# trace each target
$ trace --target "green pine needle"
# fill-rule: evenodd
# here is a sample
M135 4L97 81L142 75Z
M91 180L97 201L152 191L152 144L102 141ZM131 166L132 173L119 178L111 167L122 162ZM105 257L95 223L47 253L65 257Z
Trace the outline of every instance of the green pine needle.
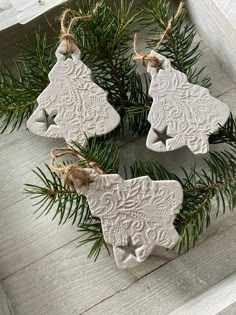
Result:
M110 174L119 172L119 154L117 150L112 144L112 140L124 133L127 123L132 134L147 134L150 125L147 120L152 101L148 94L150 79L145 70L140 74L137 70L137 65L132 59L133 52L132 47L134 32L142 32L143 28L152 29L150 35L162 32L166 29L169 19L175 14L169 0L151 0L147 8L142 11L135 8L135 1L120 0L119 5L110 6L103 2L91 20L85 22L79 21L74 26L72 30L82 54L82 61L92 69L93 80L107 92L108 101L119 113L121 117L121 124L110 136L90 139L86 148L75 142L71 148L84 157L85 161L77 161L80 166L85 167L87 163L95 162L104 172ZM227 123L219 128L218 132L210 135L210 143L226 142L232 150L211 153L207 162L208 170L198 170L197 165L190 170L183 170L182 178L170 172L158 163L149 161L143 162L135 161L130 169L126 169L126 174L130 174L131 178L141 176L148 175L154 180L176 180L180 182L184 191L184 199L183 206L175 221L176 228L180 234L178 249L188 249L195 245L203 231L210 226L214 201L216 205L216 215L229 209L234 210L236 201L235 185L236 175L236 164L235 160L236 150L236 119L231 115ZM57 41L53 45L49 44L46 35L38 31L33 39L26 38L26 42L22 47L22 55L15 61L17 73L11 71L3 65L0 66L0 132L4 132L8 127L12 130L20 128L22 124L31 114L37 104L36 99L48 84L48 74L55 62L54 53ZM40 184L26 184L26 192L35 202L36 211L39 215L53 213L53 219L58 219L59 224L70 222L77 225L79 230L84 235L81 244L92 243L89 257L97 258L101 249L105 244L100 220L92 216L86 198L76 192L74 188L66 184L63 179L46 165L46 169L37 168L35 174ZM173 23L172 27L159 49L159 53L170 59L175 68L185 73L191 82L206 87L210 87L210 78L205 74L205 68L198 69L197 64L201 56L198 42L194 45L195 31L192 25L186 21L184 11ZM81 0L72 12L75 17L81 14L91 14L96 2ZM151 40L147 42L149 48L154 47L156 43Z

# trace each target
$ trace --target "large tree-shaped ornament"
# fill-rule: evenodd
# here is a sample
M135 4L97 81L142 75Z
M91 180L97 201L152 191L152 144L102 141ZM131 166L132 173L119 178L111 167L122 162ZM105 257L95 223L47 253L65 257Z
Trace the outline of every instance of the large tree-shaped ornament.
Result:
M176 181L153 181L147 176L127 180L123 180L118 174L104 175L95 175L89 185L81 185L81 178L72 177L74 186L78 193L83 194L87 197L91 213L95 216L100 218L102 226L104 238L107 243L112 245L116 262L119 268L130 268L145 260L151 253L155 246L159 246L167 248L173 248L179 239L179 235L175 229L173 222L182 205L183 193L181 185Z
M71 43L71 58L66 58L65 54L68 50L66 41L64 39L59 46L56 51L57 62L49 73L49 77L50 83L44 91L38 96L38 106L27 122L27 126L31 132L41 136L56 138L58 137L63 138L69 143L74 140L81 144L85 144L87 138L97 135L103 135L110 132L119 124L120 118L118 114L108 102L106 92L91 80L91 70L80 60L80 51L74 43Z
M224 125L228 118L230 113L228 106L219 100L210 95L209 90L200 86L189 83L186 75L172 67L168 59L152 50L149 56L156 58L161 67L157 68L152 62L149 62L147 71L151 74L151 83L149 93L154 100L149 113L148 119L151 124L146 143L148 148L154 151L160 152L171 151L187 145L194 154L205 153L209 150L208 136L219 128L219 125Z

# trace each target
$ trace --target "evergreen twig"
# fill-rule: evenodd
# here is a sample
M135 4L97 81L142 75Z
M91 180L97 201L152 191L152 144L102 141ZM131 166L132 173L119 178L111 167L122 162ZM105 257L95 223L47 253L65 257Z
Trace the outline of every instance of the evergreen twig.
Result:
M137 66L132 59L131 43L134 33L141 30L144 24L149 28L155 24L155 31L163 32L173 14L169 0L151 0L149 6L143 11L133 12L134 1L121 0L120 6L116 6L112 9L103 2L91 20L84 22L79 22L72 28L82 55L82 60L91 68L94 81L108 93L108 101L120 112L122 127L128 119L130 129L133 133L146 134L149 127L147 117L152 101L148 94L149 78L147 74L140 75L137 71ZM196 167L189 171L185 170L181 178L157 163L148 161L142 162L135 161L127 172L132 177L148 175L154 180L174 179L180 182L184 190L184 200L183 207L175 221L175 225L180 234L179 251L184 247L188 249L196 243L200 235L210 224L213 201L216 201L216 215L226 211L226 204L231 211L235 206L236 200L235 190L236 170L236 120L232 115L225 126L221 126L218 132L210 136L210 143L226 142L232 150L211 153L207 161L208 171L203 170L199 171ZM0 68L0 118L1 124L0 131L3 132L10 126L12 130L20 127L24 120L30 116L36 105L36 98L48 84L48 73L55 62L54 49L48 42L45 34L38 32L33 41L29 38L22 48L23 54L16 61L16 75L3 65ZM100 219L92 217L86 198L78 194L62 180L60 176L46 166L46 171L39 168L34 172L41 182L39 185L26 184L26 191L36 203L36 211L41 215L54 211L54 218L59 218L60 224L70 221L78 226L79 230L85 235L80 244L91 242L92 246L89 256L97 258L104 243ZM193 45L195 33L192 25L185 21L185 16L182 12L173 23L172 27L160 47L159 52L170 59L175 68L186 73L190 81L208 87L210 83L209 76L203 76L204 68L196 69L195 67L201 55L198 44ZM70 148L84 157L84 161L77 161L84 168L86 163L95 162L108 174L119 172L119 156L111 141L106 141L102 136L100 140L95 138L89 141L86 149L76 143ZM78 1L78 6L74 11L75 17L79 14L90 15L96 1ZM149 44L152 48L155 44L151 39ZM145 12L146 16L140 13Z
M180 177L166 169L158 163L151 161L144 162L136 161L131 166L129 172L131 178L148 175L153 180L178 180L184 189L184 199L183 206L175 221L175 225L180 235L178 246L179 251L183 248L187 249L194 246L202 232L210 225L212 208L212 205L216 199L216 217L221 212L225 213L227 204L230 210L234 210L236 203L236 163L235 161L236 149L228 151L210 153L210 157L206 160L209 170L197 170L196 167L189 171L183 169L183 177ZM27 185L27 192L40 199L40 208L44 208L43 213L48 213L56 203L56 215L60 214L61 218L60 223L65 215L65 222L72 216L77 216L79 230L88 236L82 242L83 244L91 241L95 242L88 256L93 256L93 253L97 257L104 242L102 238L102 231L100 220L91 215L85 197L76 194L63 184L58 176L50 170L50 178L42 170L38 170L37 174L43 182L44 186ZM93 161L102 166L106 173L118 173L117 163L118 159L117 150L112 146L111 142L104 142L100 143L97 139L93 139L85 149L78 144L74 143L73 147L75 151L84 156L86 161ZM74 211L70 215L66 214L67 204L70 198L80 206L76 206ZM78 220L80 214L83 218ZM114 160L116 163L109 163ZM52 196L57 197L51 200ZM108 154L109 158L105 159Z
M119 111L121 118L121 129L127 119L131 133L146 134L149 127L147 120L148 111L152 102L148 94L149 77L144 71L141 75L137 71L137 66L132 59L133 52L131 48L134 32L142 30L144 21L146 26L157 25L160 31L164 31L167 22L173 14L169 0L152 0L148 8L143 11L149 16L147 21L141 10L135 12L134 1L120 0L120 6L115 5L113 9L103 2L96 12L91 20L85 22L79 21L74 25L72 30L82 53L82 60L91 68L94 81L108 93L108 101ZM55 57L51 45L49 45L45 34L37 32L34 40L27 39L26 43L22 46L22 57L18 58L16 62L19 74L15 75L3 67L0 71L1 82L0 87L0 105L1 131L4 132L9 125L13 130L20 127L23 122L30 116L36 105L36 98L48 84L48 73L55 61ZM185 22L184 12L174 22L170 31L161 46L159 52L169 58L176 68L186 73L191 81L209 87L209 77L199 78L204 69L195 70L195 66L200 56L199 44L192 47L195 32L190 24ZM74 16L91 14L96 2L92 0L86 1L78 1L78 6L73 12Z

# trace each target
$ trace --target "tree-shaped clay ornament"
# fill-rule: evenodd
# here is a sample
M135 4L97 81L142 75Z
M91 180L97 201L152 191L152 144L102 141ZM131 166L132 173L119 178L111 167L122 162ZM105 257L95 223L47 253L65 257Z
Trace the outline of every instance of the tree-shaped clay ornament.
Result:
M176 215L179 211L181 207L183 198L183 193L181 185L176 181L153 181L147 176L127 180L123 180L118 174L112 174L110 175L101 175L95 176L89 186L81 186L80 180L73 179L74 186L78 193L84 194L87 198L91 213L95 216L101 219L102 228L105 241L113 246L114 256L118 267L123 268L130 268L145 260L151 253L156 245L167 248L172 248L177 243L179 236L173 224Z
M224 125L228 118L230 113L228 106L224 103L210 95L209 90L200 86L189 83L186 75L172 67L168 59L152 50L149 56L158 58L161 63L160 70L149 63L147 71L151 74L151 83L149 93L153 101L147 120L151 123L151 127L149 131L146 144L148 148L154 151L161 152L171 151L187 145L194 154L205 153L209 150L208 135L214 132L219 128L219 124Z
M27 126L30 131L38 135L55 138L65 138L66 142L76 141L83 145L86 141L86 139L95 135L103 135L108 133L118 125L120 121L120 116L108 102L106 92L91 80L91 71L80 59L80 52L77 46L73 42L71 45L72 51L71 58L66 58L65 54L67 50L67 45L66 41L62 41L56 51L57 62L49 73L49 77L50 83L44 91L39 96L37 100L38 106L27 122Z

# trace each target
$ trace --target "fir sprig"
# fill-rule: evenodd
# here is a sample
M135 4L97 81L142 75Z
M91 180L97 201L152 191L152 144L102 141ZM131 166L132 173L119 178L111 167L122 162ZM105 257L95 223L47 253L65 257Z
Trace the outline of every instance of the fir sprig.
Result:
M142 74L137 73L137 66L132 59L133 52L132 47L134 32L141 32L145 20L147 26L155 25L155 30L163 31L168 20L173 14L169 0L152 1L148 8L144 10L145 15L142 10L136 10L134 1L120 0L120 5L116 5L112 8L104 2L102 2L92 19L87 21L77 21L72 30L82 54L82 60L91 68L94 81L108 93L108 100L118 111L121 117L120 127L124 126L126 120L128 120L130 130L134 133L141 134L146 134L149 127L147 117L152 101L148 94L150 80L144 69ZM12 130L19 127L31 114L35 107L37 97L48 84L48 73L55 62L54 50L58 41L54 41L54 45L49 44L45 34L37 32L34 39L27 39L22 48L22 56L16 60L16 64L19 72L17 76L3 67L0 71L1 82L0 87L0 106L1 132L5 131L7 127L11 126ZM195 35L193 27L185 22L183 12L174 22L171 30L160 48L160 52L171 60L178 69L186 73L192 82L208 86L210 78L204 77L202 81L200 74L204 69L196 70L195 66L200 56L199 45L191 46ZM76 8L72 11L74 16L91 14L96 1L79 1ZM150 17L147 22L147 15Z
M236 193L235 189L236 181L236 170L235 157L236 151L211 152L209 158L206 162L208 166L208 171L193 169L190 177L187 177L184 186L183 184L184 194L184 198L183 207L181 211L177 216L175 223L180 236L178 247L180 251L183 247L187 249L195 245L204 230L209 227L211 220L211 215L213 208L215 213L216 217L221 213L225 214L226 208L232 211L236 205Z
M39 185L26 184L25 192L30 195L35 202L36 212L39 212L39 215L45 214L45 215L53 211L55 212L53 219L60 217L59 218L59 224L69 221L78 226L79 230L86 238L82 237L81 244L92 242L94 242L88 255L90 257L94 256L96 259L102 247L105 243L103 237L100 219L92 216L86 199L84 196L77 193L74 188L65 183L61 177L46 165L46 171L39 168L34 172L40 181ZM81 146L78 142L73 142L71 149L76 154L83 156L83 160L76 161L83 167L85 167L91 162L96 163L96 165L106 173L117 173L119 169L119 151L113 146L112 141L102 142L95 138L92 138L88 143L86 147ZM71 163L71 161L67 161L66 164Z
M217 132L214 133L210 135L209 140L210 143L213 144L224 143L224 142L236 149L236 119L231 113L229 118L224 126L220 126Z
M184 194L183 206L175 221L175 225L180 235L178 246L179 251L184 247L187 251L191 247L195 245L203 231L210 226L212 210L213 208L217 216L221 213L225 213L227 205L230 210L234 210L236 203L236 167L235 158L236 152L234 149L230 151L216 152L212 152L206 162L208 170L203 169L199 170L195 167L188 171L183 169L183 174L181 177L172 172L170 172L160 164L152 161L143 162L137 161L126 170L127 178L133 178L147 175L153 180L175 180L179 181L183 188ZM60 223L64 217L64 222L72 216L77 219L79 229L87 236L82 243L93 242L92 249L88 256L98 255L105 242L102 236L102 227L99 219L92 216L85 198L64 185L60 177L50 170L50 176L46 175L40 168L36 173L43 182L44 186L27 185L27 192L40 200L40 208L44 208L43 213L48 213L52 208L55 203L55 216L59 214L61 218ZM78 144L73 142L72 150L85 157L84 167L92 161L99 165L108 173L118 173L117 163L118 159L117 151L110 141L101 143L95 137L85 149ZM71 198L78 205L69 214L66 211L68 203L71 209ZM50 198L54 198L56 196L52 203ZM114 160L116 163L109 163ZM106 159L106 154L110 157ZM82 219L79 219L81 214Z
M40 180L42 186L27 184L26 185L25 193L30 193L31 197L34 201L34 205L36 208L35 214L39 212L39 216L44 214L48 214L51 210L55 211L53 218L54 219L59 217L59 224L64 223L68 220L72 220L72 224L76 223L78 225L87 222L91 216L86 199L82 196L78 195L74 189L64 182L58 174L52 171L48 165L46 165L46 172L39 168L34 172Z
M144 69L141 75L137 72L137 66L132 59L132 44L134 32L142 32L144 22L149 29L162 32L166 29L169 20L174 14L169 0L151 0L149 6L143 11L134 11L134 1L121 0L119 5L112 8L104 2L100 6L90 21L79 21L73 28L73 33L82 52L82 59L92 70L93 80L108 93L108 101L120 112L122 127L128 119L130 129L133 133L146 134L149 127L147 117L152 101L148 94L150 80ZM226 211L226 204L231 211L236 204L235 188L236 121L232 115L225 126L220 127L218 132L210 136L210 143L226 142L233 150L224 152L212 153L207 161L208 170L198 170L196 166L190 171L184 170L182 178L170 172L158 163L152 162L135 162L126 172L131 178L141 176L148 175L154 180L162 180L173 179L180 182L184 190L184 198L183 207L175 221L175 225L180 235L179 250L184 248L188 249L196 243L201 233L210 225L214 200L216 204L216 215ZM0 68L0 118L1 124L0 131L3 132L10 126L12 130L20 127L23 121L30 116L36 105L37 96L44 90L48 83L48 74L55 62L54 50L56 45L51 46L48 42L46 35L38 32L34 39L28 39L22 47L23 55L16 60L17 75L2 64ZM26 184L26 191L35 202L36 210L40 215L53 212L60 224L70 222L77 225L84 235L82 243L92 242L92 246L89 256L97 257L103 245L105 245L100 220L92 216L86 198L78 193L71 187L65 183L61 177L46 166L46 171L39 168L34 172L40 181L38 185ZM159 49L160 53L170 59L175 68L185 73L191 82L207 87L210 83L209 76L203 76L204 68L197 69L196 65L201 55L198 44L193 45L195 34L192 24L186 22L184 11L173 22L172 26ZM94 162L106 173L119 173L119 155L111 141L105 141L102 136L100 140L95 138L89 141L86 149L77 143L73 143L71 149L83 156L84 160L77 163L85 167L89 163ZM73 12L73 16L91 14L96 2L83 0L78 2L78 6ZM149 48L155 47L155 42L149 41Z
M176 18L172 18L175 14L170 1L162 0L151 0L148 5L144 10L145 16L145 26L149 29L151 24L155 26L151 32L155 38L157 33L163 33L167 29L170 19L172 19L171 27L160 46L158 52L168 58L176 69L186 74L191 83L200 85L207 88L211 86L210 78L208 75L204 75L205 67L197 68L197 63L201 57L200 42L193 44L196 33L194 27L191 23L186 21L186 15L184 9ZM144 130L146 134L147 126L147 121L148 108L150 104L150 100L146 99L146 101L139 104L140 107L138 111L137 106L131 106L127 108L129 120L133 128L132 129L137 131L140 135L140 130ZM148 42L150 50L156 45L156 41L150 39ZM149 86L146 83L145 81L145 86Z
M47 44L46 34L42 35L36 31L35 40L33 41L26 37L26 43L22 48L24 52L24 55L20 56L15 60L15 64L17 72L16 74L3 65L0 68L0 132L4 132L10 125L10 130L19 129L23 122L30 117L36 105L36 100L41 91L48 85L48 73L54 62L55 58L52 52L52 47Z
M180 71L186 74L190 82L209 88L211 84L210 81L210 77L206 75L201 78L201 76L205 69L205 67L198 69L195 67L201 56L201 51L199 50L200 42L193 44L196 33L194 27L190 22L186 21L186 13L184 9L178 17L172 20L172 24L170 30L166 35L158 52L169 59L174 67ZM161 0L151 0L148 6L145 10L149 18L146 25L152 24L159 26L154 31L156 34L158 31L162 32L166 30L169 20L175 15L171 5L171 1ZM155 42L151 41L151 47L155 46Z

